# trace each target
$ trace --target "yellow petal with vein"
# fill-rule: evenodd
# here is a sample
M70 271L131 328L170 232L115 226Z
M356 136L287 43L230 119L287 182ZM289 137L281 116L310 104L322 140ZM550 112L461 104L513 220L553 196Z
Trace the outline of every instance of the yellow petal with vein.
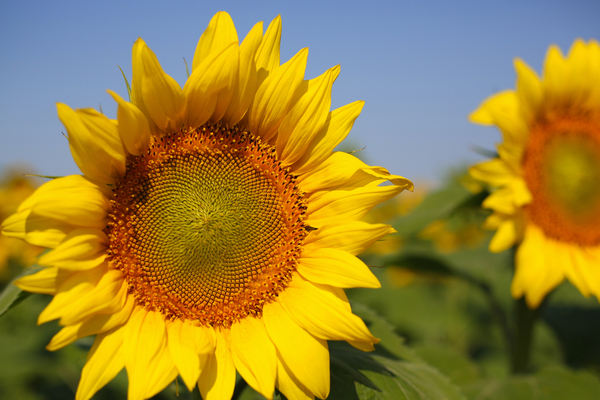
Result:
M215 352L209 355L206 364L202 370L198 384L201 395L204 400L213 400L230 399L234 391L236 376L236 370L231 353L230 346L229 331L216 331Z
M207 122L215 112L218 104L223 98L217 95L222 91L226 94L231 94L234 85L238 78L239 49L236 41L221 51L212 53L199 64L185 84L184 89L187 104L186 107L187 113L186 124L191 127L197 127Z
M132 313L129 321L124 327L124 347L125 365L127 372L129 382L128 391L128 399L143 399L151 383L150 378L160 366L158 365L163 356L167 344L166 335L166 330L164 318L159 312L152 311L148 311L142 307L137 306Z
M336 249L316 249L309 252L303 252L299 262L298 271L303 277L312 282L344 288L362 287L369 288L379 288L381 284L365 263L355 256L345 251Z
M236 368L245 381L254 389L268 399L272 399L275 386L276 370L276 356L275 347L268 335L263 320L250 317L238 321L231 326L231 345L233 360Z
M239 48L239 60L238 81L233 92L229 105L223 117L223 121L227 122L231 126L235 125L243 118L254 98L255 93L258 86L255 56L262 39L262 22L258 22L247 35Z
M204 32L201 36L198 42L193 59L192 70L194 70L207 58L213 53L220 53L232 43L238 43L238 36L233 21L228 13L223 11L215 13Z
M339 66L330 69L320 76L311 80L304 82L307 87L304 92L288 113L280 125L276 141L276 146L280 160L286 165L292 164L300 158L309 145L311 141L324 125L328 116L331 103L331 91L333 83L339 72Z
M80 309L81 299L85 297L94 290L101 280L105 277L107 270L107 263L103 264L90 270L85 270L67 275L62 282L59 282L56 294L46 308L40 314L38 318L38 325L58 318L77 318L77 313ZM111 274L109 277L104 279L103 285L108 284L110 288L115 289L112 285L115 280L115 275ZM97 306L102 307L101 301L106 301L106 299L101 299L95 302ZM85 300L94 303L95 297L89 298ZM116 304L111 303L110 307L116 307ZM123 283L118 280L118 284ZM117 293L112 293L113 297Z
M122 99L118 94L108 89L108 92L118 104L117 114L118 122L118 129L120 136L127 151L132 155L137 156L146 152L148 148L151 135L150 126L145 114L135 105Z
M77 270L90 269L99 265L105 260L108 241L106 234L102 231L98 229L84 228L78 228L69 233L61 243L53 250L42 255L38 260L38 264L44 266L57 266L64 270Z
M329 353L327 342L311 335L292 320L279 303L275 302L266 305L263 310L263 317L269 336L274 343L280 356L278 358L307 389L321 398L325 398L329 395L330 383Z
M127 282L124 278L123 274L118 270L109 270L92 290L79 298L77 302L67 312L64 307L60 321L60 325L67 325L77 323L88 316L96 314L113 314L122 309L127 298Z
M58 275L60 271L55 267L45 268L34 274L24 276L15 281L14 284L21 289L29 292L53 295L56 293Z
M146 399L150 399L162 391L177 378L178 371L171 357L170 353L166 347L162 347L159 351L157 359L150 367L146 379L146 384L144 392L139 398L139 400ZM128 399L136 399L132 396L128 396Z
M365 216L372 208L381 203L392 198L404 190L402 186L389 185L387 186L373 186L361 187L351 190L336 190L328 191L316 199L312 200L308 203L307 214L307 223L312 226L320 226L337 222L343 220L358 220Z
M357 255L361 253L372 244L386 235L396 231L388 225L382 224L371 224L361 221L352 221L346 223L321 226L316 230L310 232L305 241L305 251L311 251L317 248L332 248L346 251L353 255Z
M81 338L88 336L93 335L107 331L124 324L128 321L134 306L135 301L133 296L128 296L127 300L123 308L119 311L113 314L101 314L91 315L76 324L66 326L54 336L46 347L47 350L54 351L64 347L73 342Z
M51 248L55 248L74 228L81 227L103 229L107 223L107 214L110 208L110 204L96 185L80 175L72 175L47 182L41 186L20 205L17 212L2 222L2 233L10 237L21 238L33 244Z
M134 77L132 90L139 84L140 88L135 89L141 97L141 101L145 109L141 108L138 103L134 102L141 110L147 114L162 131L176 131L181 128L183 121L183 114L185 106L185 98L182 90L178 83L171 77L164 72L155 55L142 39L139 37L134 46Z
M285 395L288 400L314 400L314 395L301 381L297 379L285 364L281 361L281 357L278 353L277 374L277 388Z
M307 173L302 174L298 177L298 181L303 191L309 193L320 191L324 192L328 189L339 187L350 181L355 174L362 169L367 168L369 166L356 157L345 152L334 152L316 168Z
M281 21L281 17L279 14L269 25L256 52L256 64L258 76L258 85L259 87L269 74L280 65L280 46L282 26Z
M192 325L179 319L172 321L167 321L167 325L168 345L171 356L184 382L191 392L199 379L201 370L206 361L208 353L214 352L214 332L212 328L206 328Z
M307 48L299 51L294 57L284 64L273 70L257 90L254 100L249 109L248 114L248 130L254 134L260 137L262 141L267 142L275 135L288 110L288 107L291 102L294 93L303 80L306 64L308 52Z
M302 174L320 166L331 154L335 148L344 140L350 131L356 119L359 115L364 105L364 101L357 101L334 110L330 112L323 126L311 141L301 158L294 164L294 169L297 173Z
M117 124L93 109L84 109L74 110L62 103L57 103L58 116L67 130L71 152L74 159L82 173L100 185L111 184L124 175L125 171L125 151L118 130Z
M124 328L120 327L98 335L89 353L85 364L83 368L81 378L77 389L76 400L89 400L100 389L110 381L123 369L125 362L124 352L122 351L124 339Z
M313 336L326 340L342 340L372 343L377 343L378 339L372 336L362 320L348 310L342 300L324 285L314 284L297 275L289 285L284 292L280 293L280 303L295 322Z

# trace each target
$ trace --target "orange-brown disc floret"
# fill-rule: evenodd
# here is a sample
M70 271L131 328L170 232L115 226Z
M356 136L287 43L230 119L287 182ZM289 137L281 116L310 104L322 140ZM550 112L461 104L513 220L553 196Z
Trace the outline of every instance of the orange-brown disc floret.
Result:
M162 312L169 318L180 318L204 325L229 327L232 323L249 315L260 316L264 304L273 300L289 283L295 270L306 233L303 218L306 208L302 193L296 185L294 176L278 161L275 149L250 133L238 129L208 124L200 128L185 130L153 139L146 154L130 158L125 176L113 187L114 195L108 228L110 241L109 256L113 265L124 273L129 284L129 291L142 306Z
M524 177L532 196L532 201L525 209L526 215L533 223L542 228L547 236L560 241L573 243L585 246L594 246L600 244L600 127L586 119L570 116L554 118L538 124L532 129L523 164Z

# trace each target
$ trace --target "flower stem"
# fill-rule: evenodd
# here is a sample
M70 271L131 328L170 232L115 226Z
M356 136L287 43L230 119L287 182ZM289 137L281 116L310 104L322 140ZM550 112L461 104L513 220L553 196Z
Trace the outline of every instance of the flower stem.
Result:
M532 310L527 305L524 297L514 301L514 307L513 311L514 317L514 333L511 352L511 372L514 374L521 374L527 372L529 367L532 339L532 334L535 321L539 315L541 306Z

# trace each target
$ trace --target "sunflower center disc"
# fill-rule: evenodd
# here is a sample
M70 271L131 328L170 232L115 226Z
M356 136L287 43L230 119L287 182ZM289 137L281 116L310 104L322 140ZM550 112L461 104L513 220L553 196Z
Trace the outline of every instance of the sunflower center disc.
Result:
M178 132L153 141L147 154L132 158L124 178L116 185L109 230L111 260L127 277L130 291L141 305L161 311L170 318L181 318L197 321L202 324L228 326L233 322L248 315L261 315L263 303L270 301L286 287L296 266L305 234L303 215L306 207L292 175L278 163L275 149L247 132L209 125L197 129Z
M600 128L588 122L565 119L539 126L532 131L524 164L525 179L534 199L527 209L527 214L534 223L543 229L548 236L561 241L571 242L586 246L600 244Z

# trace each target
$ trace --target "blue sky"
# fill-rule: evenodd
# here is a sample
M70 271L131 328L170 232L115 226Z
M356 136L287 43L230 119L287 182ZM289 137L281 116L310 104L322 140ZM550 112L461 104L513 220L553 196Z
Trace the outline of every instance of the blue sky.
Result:
M282 14L282 63L304 47L310 48L306 78L315 77L334 65L341 64L341 73L333 88L332 109L356 100L365 100L366 104L349 137L351 148L366 148L361 154L365 160L417 181L437 182L454 166L482 160L471 148L477 146L491 149L501 138L495 129L469 124L466 116L484 99L497 91L514 87L513 58L520 57L539 72L548 46L556 43L566 52L575 38L600 39L600 2L596 0L534 1L397 1L345 2L307 1L302 2L252 1L70 1L43 1L1 2L0 11L0 168L20 162L30 164L41 175L66 175L80 172L71 157L67 141L61 134L65 130L56 116L55 102L63 102L74 108L99 107L110 117L116 116L116 106L105 89L115 90L126 98L126 88L117 64L131 77L131 48L137 37L142 37L157 55L165 71L183 85L186 75L183 57L191 62L197 41L215 12L222 10L230 12L241 39L257 21L265 21L265 28L276 15Z

